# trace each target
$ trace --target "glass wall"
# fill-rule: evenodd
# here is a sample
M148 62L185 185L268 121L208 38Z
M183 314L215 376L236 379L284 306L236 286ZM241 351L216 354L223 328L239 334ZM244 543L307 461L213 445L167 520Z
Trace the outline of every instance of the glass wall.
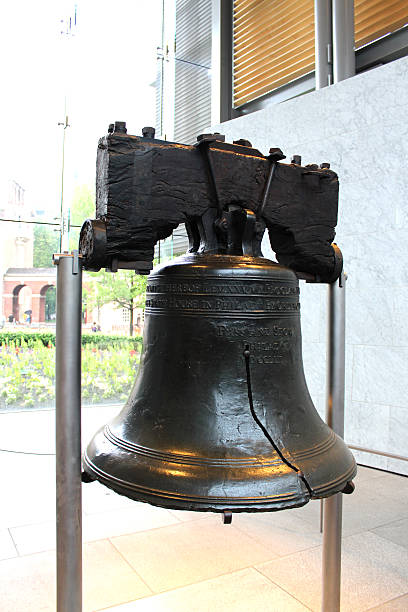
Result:
M4 122L1 172L0 184L0 411L50 409L54 407L55 330L56 310L56 271L52 263L52 253L77 248L80 227L85 219L95 217L95 164L98 139L107 133L108 125L116 120L127 122L128 134L141 134L143 125L155 125L157 49L161 39L162 0L153 0L147 4L130 0L118 0L114 3L96 0L60 2L17 0L3 9L2 57L8 57L1 75L5 90L0 103ZM142 341L146 278L125 270L114 274L103 271L97 274L85 273L83 285L83 379L82 390L83 404L121 403L127 397L137 371ZM173 253L172 239L161 246L161 257L171 257Z

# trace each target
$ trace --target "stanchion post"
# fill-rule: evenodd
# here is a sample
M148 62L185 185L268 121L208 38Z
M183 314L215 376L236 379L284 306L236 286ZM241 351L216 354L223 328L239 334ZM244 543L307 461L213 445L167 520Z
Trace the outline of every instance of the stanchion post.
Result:
M56 352L56 485L57 547L57 612L82 612L82 512L81 489L81 346L82 276L81 263L77 250L70 254L66 253L54 256L54 262L57 266Z
M344 406L345 372L345 285L346 277L343 272L339 280L329 285L328 292L328 342L327 393L326 419L328 424L338 436L344 437ZM342 526L342 492L324 500L323 526L322 593L322 612L340 612L341 582L341 548Z

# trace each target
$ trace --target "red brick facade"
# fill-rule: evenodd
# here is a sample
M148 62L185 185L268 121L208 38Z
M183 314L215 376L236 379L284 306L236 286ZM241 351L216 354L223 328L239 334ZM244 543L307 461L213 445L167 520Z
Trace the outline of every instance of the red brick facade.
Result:
M24 274L25 270L21 268L21 274L13 272L12 274L7 273L4 278L3 285L3 313L7 319L11 313L18 322L19 318L19 293L23 287L27 287L31 289L31 297L32 323L45 322L45 305L46 293L49 288L56 285L55 275L50 274L48 279L42 273L39 278L35 278L35 274Z

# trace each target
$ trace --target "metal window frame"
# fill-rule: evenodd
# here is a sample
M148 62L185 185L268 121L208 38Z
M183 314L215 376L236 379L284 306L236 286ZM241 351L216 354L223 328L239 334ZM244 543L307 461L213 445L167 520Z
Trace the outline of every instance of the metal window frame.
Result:
M266 108L273 104L279 103L315 90L315 70L238 107L233 107L233 0L213 0L212 25L212 106L211 118L213 125ZM355 51L355 60L356 74L369 70L408 55L408 25L363 46ZM328 0L322 0L321 4L328 3Z

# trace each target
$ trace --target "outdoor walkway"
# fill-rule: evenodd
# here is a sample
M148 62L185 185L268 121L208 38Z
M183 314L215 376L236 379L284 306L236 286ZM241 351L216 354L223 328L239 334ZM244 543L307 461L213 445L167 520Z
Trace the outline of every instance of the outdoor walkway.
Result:
M124 612L252 612L320 610L321 584L321 536L319 532L319 502L311 502L303 508L274 513L233 515L232 525L223 525L219 515L165 510L134 502L115 494L97 483L83 485L84 533L84 611L114 610ZM54 415L53 411L0 413L0 448L34 454L0 452L1 488L0 520L0 612L42 612L55 610L55 512ZM408 611L408 478L361 467L357 476L355 494L344 497L344 524L342 590L342 610L351 612L374 611L395 612ZM84 442L119 409L105 406L84 409Z

